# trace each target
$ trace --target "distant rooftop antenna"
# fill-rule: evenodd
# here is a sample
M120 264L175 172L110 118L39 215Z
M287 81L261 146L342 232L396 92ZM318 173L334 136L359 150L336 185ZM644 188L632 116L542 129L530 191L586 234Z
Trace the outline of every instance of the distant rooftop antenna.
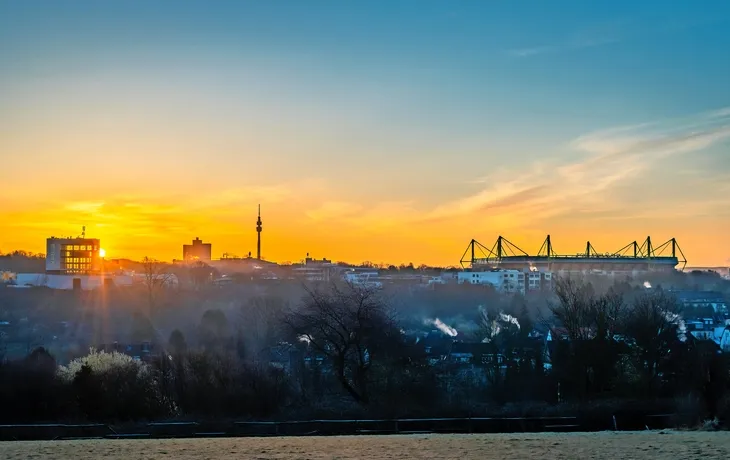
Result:
M81 237L82 239L85 238L85 226L82 226L82 230Z

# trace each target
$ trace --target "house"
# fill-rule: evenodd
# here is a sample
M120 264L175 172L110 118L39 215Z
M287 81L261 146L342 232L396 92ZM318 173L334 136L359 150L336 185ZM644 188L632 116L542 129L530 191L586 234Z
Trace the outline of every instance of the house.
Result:
M214 279L213 284L220 287L234 284L234 278L223 275L222 277Z
M717 313L723 313L728 312L727 302L723 294L715 291L671 291L685 308L699 308L710 307Z
M275 346L265 349L261 354L260 359L268 361L269 365L275 368L283 370L287 372L291 372L292 363L296 361L300 354L293 345L283 342Z
M378 270L371 269L351 268L344 271L343 277L345 281L354 285L369 288L381 288L382 284Z
M550 328L539 325L536 325L528 334L528 338L533 339L540 339L540 340L544 339L547 335L550 329Z
M718 344L722 352L730 352L730 326L726 326L723 330L716 330L715 337Z
M685 323L687 333L691 334L695 339L702 340L712 340L714 337L714 329L712 321L706 322L702 319L697 319L695 320L686 320Z
M505 361L505 357L499 353L495 353L495 349L493 345L489 343L480 343L482 342L473 343L454 341L448 355L448 359L451 363L460 364L468 364L480 366L492 364L501 364Z
M545 336L545 341L550 342L560 340L569 340L569 334L567 329L563 327L551 327L547 332Z
M432 365L444 360L449 354L453 340L452 338L443 334L438 331L432 331L426 335L423 339L418 340L418 345L422 346L428 362Z
M121 344L117 342L109 344L103 344L97 347L97 350L109 353L114 352L125 354L136 360L147 361L151 360L159 356L161 351L156 345L150 342L145 342L133 344Z
M296 345L286 342L281 342L276 345L262 349L256 358L258 362L267 364L273 368L281 370L290 375L297 375L306 369L318 368L323 372L330 372L330 364L325 354L308 345Z
M730 324L730 320L727 314L716 314L711 316L687 317L684 321L687 333L691 334L695 339L702 340L711 340L718 343L723 332Z

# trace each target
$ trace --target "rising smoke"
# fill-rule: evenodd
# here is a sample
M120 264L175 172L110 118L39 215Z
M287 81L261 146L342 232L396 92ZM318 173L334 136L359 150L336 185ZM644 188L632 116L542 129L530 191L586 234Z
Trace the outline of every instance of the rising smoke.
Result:
M482 306L484 305L479 305L478 309L481 315L481 321L485 334L485 336L482 341L484 343L489 343L501 330L501 329L496 319L491 318L489 312Z
M506 325L512 325L516 326L518 330L521 329L518 319L501 311L494 317L482 306L480 304L479 309L481 316L482 327L485 333L485 337L482 340L483 343L489 343L499 334L504 330Z
M514 325L519 329L521 329L521 327L517 319L514 317L503 312L500 312L499 315L500 320L504 322L513 324Z
M457 337L458 333L456 329L443 323L438 317L432 320L427 318L424 322L428 325L433 325L443 333L452 337Z
M668 312L664 312L665 319L672 324L677 325L677 335L679 340L683 342L686 341L686 331L687 333L686 325L683 319L679 314Z
M487 326L487 332L486 337L482 338L482 343L488 343L492 341L501 331L501 327L496 320L492 320Z

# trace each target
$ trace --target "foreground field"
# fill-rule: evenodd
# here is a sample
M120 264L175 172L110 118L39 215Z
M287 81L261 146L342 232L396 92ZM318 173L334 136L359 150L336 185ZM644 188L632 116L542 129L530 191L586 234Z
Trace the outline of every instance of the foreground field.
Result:
M86 440L64 441L10 442L0 443L0 457L11 460L28 459L118 460L127 459L205 459L212 460L236 458L257 459L405 459L429 458L450 459L578 459L634 459L681 458L722 459L730 458L730 433L681 432L651 433L644 432L628 433L597 433L458 435L364 436L350 437L227 438L139 440Z

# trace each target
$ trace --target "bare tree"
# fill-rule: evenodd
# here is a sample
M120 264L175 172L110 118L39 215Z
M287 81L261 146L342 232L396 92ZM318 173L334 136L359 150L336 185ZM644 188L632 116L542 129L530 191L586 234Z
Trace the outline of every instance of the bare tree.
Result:
M348 284L344 286L333 284L329 290L324 291L319 289L307 290L307 295L299 309L291 311L285 316L284 323L288 330L300 339L308 342L310 346L330 359L333 365L336 377L342 386L353 399L362 404L368 404L370 400L368 389L370 373L374 360L380 355L384 345L399 333L392 315L375 290Z
M563 381L570 385L571 390L582 399L592 393L610 391L617 379L617 363L619 359L621 346L616 339L623 326L626 310L622 295L616 290L612 288L602 295L598 295L591 284L569 278L558 278L555 284L555 292L559 303L549 306L552 313L565 329L569 341L556 346L554 366Z
M551 305L550 309L554 316L565 328L571 340L586 340L596 338L600 340L612 339L622 328L626 313L626 306L623 295L616 289L612 287L602 295L597 294L590 283L581 282L571 278L558 278L555 284L555 292L559 303Z
M621 331L625 318L626 313L626 305L623 297L620 292L613 288L609 288L608 292L596 298L592 305L592 322L595 329L595 337L599 340L613 340L615 335Z
M206 310L201 319L198 329L198 342L205 350L214 351L222 351L229 347L231 343L231 334L230 325L224 312L218 309Z
M567 334L571 341L591 339L591 329L594 313L593 309L595 301L595 294L591 285L577 281L568 277L562 277L557 279L554 285L555 293L558 299L558 303L550 305L550 309L554 316L562 325L566 329Z
M660 371L661 362L668 357L672 345L683 338L683 326L680 314L682 309L674 297L660 290L639 296L634 302L631 309L627 316L625 326L626 334L633 343L634 354L636 366L641 374L645 384L650 387L655 383Z
M167 265L157 260L146 257L142 260L144 281L148 296L148 306L150 315L155 308L157 300L160 292L165 288L173 285L173 275L167 269Z
M249 298L239 309L237 318L238 340L243 342L256 353L274 344L279 340L278 333L281 332L279 326L282 315L286 313L288 304L284 298L264 295Z
M183 334L179 329L174 329L171 334L168 341L168 348L173 355L179 356L183 355L187 352L188 348L187 343Z
M210 266L201 261L197 261L189 266L186 271L190 281L196 290L204 285L209 284L213 281L213 278L218 276L216 270Z

